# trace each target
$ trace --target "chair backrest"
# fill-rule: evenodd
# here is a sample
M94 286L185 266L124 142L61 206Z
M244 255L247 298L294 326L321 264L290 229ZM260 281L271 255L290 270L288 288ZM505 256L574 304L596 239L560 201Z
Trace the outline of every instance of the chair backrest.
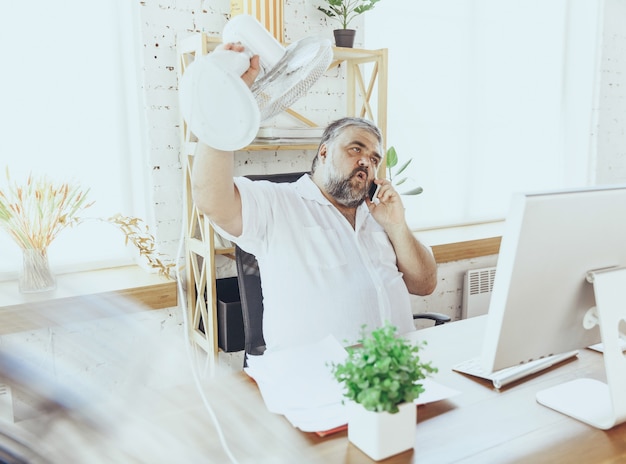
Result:
M263 315L263 299L259 269L256 257L236 246L235 251L239 288L243 319L244 333L244 345L245 355L261 355L265 350L265 341L263 335L263 327L262 323Z
M265 341L263 335L263 297L258 263L255 256L235 246L235 255L244 329L244 367L247 355L261 355L265 350ZM293 182L300 178L305 172L288 173L261 175L251 175L247 177L253 180L266 180L274 182Z

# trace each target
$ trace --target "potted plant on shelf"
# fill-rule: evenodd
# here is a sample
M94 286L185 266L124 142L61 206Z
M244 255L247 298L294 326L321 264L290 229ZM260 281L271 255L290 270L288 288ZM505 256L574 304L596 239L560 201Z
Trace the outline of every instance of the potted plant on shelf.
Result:
M322 12L327 16L334 19L340 23L341 28L334 30L335 40L336 46L341 47L353 47L355 33L355 29L348 29L348 26L355 17L374 8L376 3L381 0L323 0L327 4L326 8L318 6L318 10Z
M417 407L414 402L425 389L419 381L438 370L428 362L422 362L417 353L426 343L414 344L396 334L397 329L388 323L380 328L372 331L367 337L364 333L356 346L347 348L348 355L343 363L332 364L331 369L336 380L345 386L344 396L348 399L348 440L376 461L413 448L417 413Z
M396 189L410 179L407 177L398 178L397 176L404 172L413 159L411 158L405 162L393 173L392 169L398 165L399 160L397 152L395 148L392 145L386 152L386 165L389 180ZM418 195L422 193L424 189L420 186L418 186L404 191L400 192L401 195Z

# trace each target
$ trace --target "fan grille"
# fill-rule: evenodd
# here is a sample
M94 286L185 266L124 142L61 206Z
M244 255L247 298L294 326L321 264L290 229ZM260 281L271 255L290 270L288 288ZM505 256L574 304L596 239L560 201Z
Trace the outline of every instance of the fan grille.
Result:
M261 120L266 120L285 110L308 91L313 84L325 73L332 60L332 50L330 40L313 37L307 37L287 47L284 55L272 69L253 84L251 90L258 104L261 115Z

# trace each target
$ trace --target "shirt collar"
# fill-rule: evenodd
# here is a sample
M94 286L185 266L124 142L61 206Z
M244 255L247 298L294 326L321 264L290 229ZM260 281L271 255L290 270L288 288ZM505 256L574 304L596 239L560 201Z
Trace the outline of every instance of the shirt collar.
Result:
M296 181L295 185L295 189L298 193L303 199L308 200L316 201L321 204L328 205L333 205L328 200L322 193L317 185L313 181L310 174L306 174Z

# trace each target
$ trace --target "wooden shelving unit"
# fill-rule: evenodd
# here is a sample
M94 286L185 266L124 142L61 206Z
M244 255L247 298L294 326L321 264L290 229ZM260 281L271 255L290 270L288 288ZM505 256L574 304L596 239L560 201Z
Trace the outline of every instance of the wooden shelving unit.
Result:
M191 340L210 355L217 356L217 309L215 256L221 254L233 257L235 249L216 246L215 233L208 220L197 209L193 203L190 181L196 144L197 140L181 117L181 156L185 165L184 171L187 289L187 306L190 335ZM376 122L386 141L387 117L387 102L386 98L388 58L387 49L371 50L333 47L333 59L329 69L345 66L345 84L346 115L363 117ZM210 37L203 33L199 33L180 40L177 47L179 79L196 57L209 53L221 43L218 38ZM292 144L254 143L243 150L255 151L302 150L317 150L317 143ZM319 125L302 115L288 108L288 113L306 125L316 127Z

